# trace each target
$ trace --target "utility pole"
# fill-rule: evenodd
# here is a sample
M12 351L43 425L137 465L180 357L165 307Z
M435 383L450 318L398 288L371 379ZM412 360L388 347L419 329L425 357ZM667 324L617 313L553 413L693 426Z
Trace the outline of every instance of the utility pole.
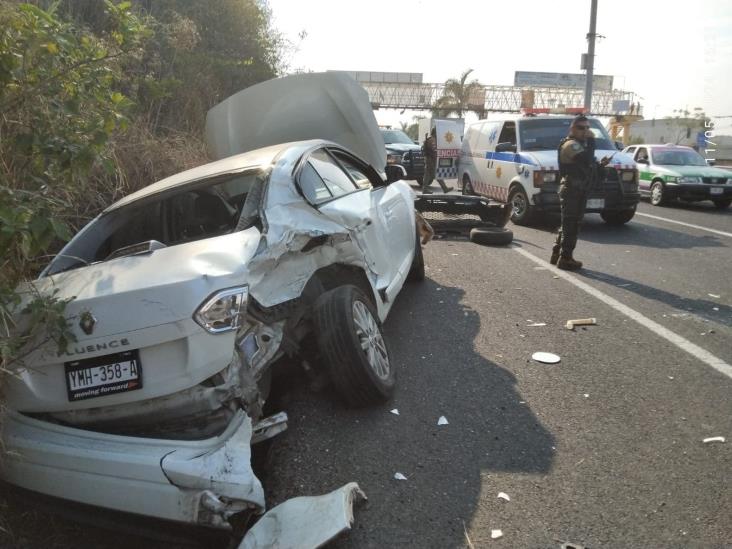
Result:
M590 27L588 35L587 33L588 45L588 49L586 59L586 78L584 102L584 107L590 114L591 110L591 104L593 85L594 63L594 56L596 32L597 0L591 0L591 6Z

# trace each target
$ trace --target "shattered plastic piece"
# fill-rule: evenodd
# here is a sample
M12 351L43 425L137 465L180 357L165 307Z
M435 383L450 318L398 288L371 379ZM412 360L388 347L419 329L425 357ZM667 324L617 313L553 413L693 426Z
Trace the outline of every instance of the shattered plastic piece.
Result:
M566 329L573 330L575 326L579 326L596 325L597 323L596 318L586 318L584 319L578 319L568 320L565 326Z
M440 416L440 417L438 420L437 425L445 425L449 424L449 423L445 416Z
M587 549L586 546L574 543L568 542L562 544L560 549Z
M395 408L395 409L390 410L390 414L391 413L398 416L399 414L400 416L399 410Z
M394 479L397 480L401 480L403 481L408 480L406 476L399 472L397 472L396 474L395 472Z
M583 396L586 398L589 398L590 395L585 393Z
M559 356L552 353L542 352L536 352L532 355L532 359L542 363L551 364L559 363L562 360Z
M719 307L713 307L712 309L715 311L719 311Z
M674 376L668 376L669 381L670 380L674 380Z
M722 296L714 294L710 293L708 293L708 296L714 298L718 299Z
M546 323L536 322L537 323L532 323L527 325L527 327L539 327L546 326Z
M504 536L501 530L499 529L492 529L491 532L491 539L498 539Z
M286 501L267 512L259 520L247 533L240 544L238 549L261 549L275 547L284 548L305 547L312 548L321 547L343 532L351 529L354 520L353 511L354 501L367 498L356 483L352 482L326 495L294 498Z
M497 497L500 499L504 499L506 501L510 501L510 497L506 493L502 492L500 492Z
M705 438L702 443L707 443L718 442L722 443L726 442L726 441L725 437L719 436L715 437Z

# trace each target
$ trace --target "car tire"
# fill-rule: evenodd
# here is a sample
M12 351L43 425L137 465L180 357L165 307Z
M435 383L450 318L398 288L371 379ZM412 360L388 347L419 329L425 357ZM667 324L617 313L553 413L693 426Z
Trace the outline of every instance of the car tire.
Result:
M665 189L663 183L660 181L656 181L652 183L650 190L650 201L651 205L656 206L660 206L665 205L667 201L665 196Z
M720 210L728 208L732 203L732 199L715 199L714 201L713 199L714 206L716 209L720 209Z
M470 240L477 244L495 246L504 246L510 244L513 239L513 233L511 230L504 227L485 227L481 228L475 228L470 231Z
M527 194L520 185L516 185L510 192L508 198L508 202L512 209L510 220L517 225L528 225L532 220L534 216L534 209L530 204Z
M415 249L413 261L409 272L406 279L411 282L422 282L425 278L425 266L423 252L421 244L419 232L417 232L416 235Z
M607 224L615 226L623 225L629 222L634 216L636 212L634 208L633 210L605 211L601 211L600 214L602 218Z
M373 304L360 289L352 285L344 285L323 294L316 304L314 314L318 346L337 392L349 406L360 407L382 402L387 400L393 395L396 379L394 367L390 360L387 346L381 331L381 325Z
M463 176L462 195L472 196L477 195L472 185L470 178L466 173Z

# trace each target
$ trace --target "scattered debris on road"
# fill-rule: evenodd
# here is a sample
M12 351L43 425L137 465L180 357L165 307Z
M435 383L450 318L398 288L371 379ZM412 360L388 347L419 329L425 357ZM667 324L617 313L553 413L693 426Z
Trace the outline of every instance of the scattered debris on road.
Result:
M708 293L708 296L713 298L717 299L721 298L721 296L716 294Z
M548 324L540 322L536 322L534 323L528 324L527 327L540 327L545 326Z
M398 416L399 414L400 416L399 410L395 408L395 409L390 410L390 414L391 413Z
M509 495L503 492L499 492L498 496L497 497L506 501L510 501L510 499Z
M474 546L468 534L466 526L464 521L462 521L464 530L464 532L468 548L470 549L474 549Z
M403 481L408 480L406 476L399 472L397 472L396 474L395 472L394 478L395 480L399 480Z
M561 545L560 549L587 549L587 547L583 545L573 543L569 542L565 542Z
M726 441L725 437L719 436L715 437L704 438L703 443L707 443L718 442L722 443L726 442Z
M596 325L597 323L596 318L585 318L583 319L578 319L568 320L565 326L567 330L573 330L577 326L583 326Z
M589 398L590 395L586 393L582 396L584 396L584 398Z
M549 364L559 363L562 360L559 356L552 353L544 352L536 352L532 355L532 359L538 362Z
M438 426L444 425L448 425L449 423L446 417L444 416L440 416L437 423Z
M498 539L504 536L501 530L499 529L492 529L491 532L491 539Z

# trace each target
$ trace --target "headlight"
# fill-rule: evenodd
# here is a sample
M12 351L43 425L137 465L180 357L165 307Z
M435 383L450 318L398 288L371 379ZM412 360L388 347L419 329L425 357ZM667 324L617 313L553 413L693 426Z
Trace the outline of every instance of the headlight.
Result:
M700 183L701 181L699 177L682 177L678 180L683 183Z
M631 170L632 171L623 171L622 174L622 181L627 182L629 182L634 181L635 177L635 172Z
M242 315L248 300L248 286L241 286L220 291L205 300L194 314L194 320L203 328L210 333L216 334L237 329L241 322Z
M387 164L397 164L401 163L402 159L402 154L388 153L387 156Z
M556 181L558 173L551 171L546 171L536 170L533 175L534 187L541 187L545 183L551 183Z
M665 181L671 183L676 183L680 180L679 179L678 177L670 176L666 176Z

